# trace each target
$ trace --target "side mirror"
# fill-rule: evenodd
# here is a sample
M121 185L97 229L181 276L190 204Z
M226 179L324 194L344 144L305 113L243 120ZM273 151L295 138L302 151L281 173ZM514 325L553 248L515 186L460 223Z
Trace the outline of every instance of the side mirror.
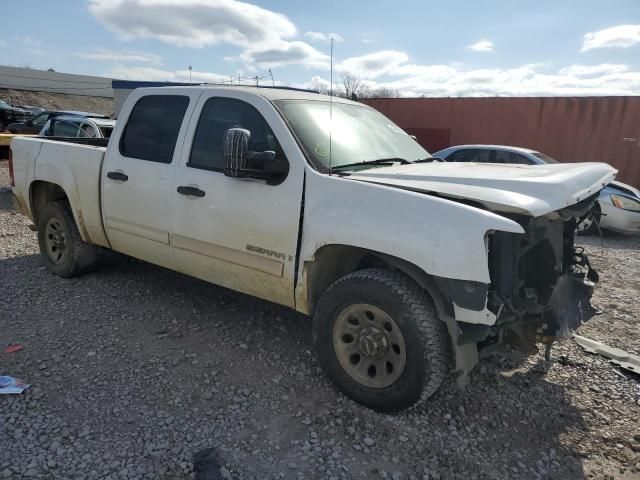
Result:
M248 148L250 137L250 131L242 128L232 128L225 131L223 139L224 173L226 176L239 178L248 177L247 164Z
M289 171L289 163L285 160L276 158L276 153L273 151L253 152L248 150L251 134L249 130L241 128L232 128L225 131L223 139L224 173L227 176L237 178L255 178L267 180L267 183L273 185L281 183L286 177Z

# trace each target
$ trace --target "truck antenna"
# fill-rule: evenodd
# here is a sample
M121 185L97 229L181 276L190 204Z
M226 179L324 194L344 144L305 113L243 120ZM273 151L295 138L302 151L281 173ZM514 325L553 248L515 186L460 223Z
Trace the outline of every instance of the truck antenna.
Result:
M333 93L333 53L334 39L332 35L331 39L330 56L330 91L329 114L330 123L329 126L329 173L331 176L332 170L332 115Z

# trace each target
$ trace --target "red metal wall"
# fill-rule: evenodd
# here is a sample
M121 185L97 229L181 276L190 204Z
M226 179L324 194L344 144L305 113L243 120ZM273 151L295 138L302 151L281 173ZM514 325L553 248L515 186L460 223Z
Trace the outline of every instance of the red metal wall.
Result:
M508 97L488 98L416 98L364 99L363 102L379 110L400 126L417 137L420 143L432 152L448 146L471 143L512 145L530 148L541 151L563 162L601 161L609 163L619 170L618 180L640 187L640 96L634 97L553 97L519 98Z

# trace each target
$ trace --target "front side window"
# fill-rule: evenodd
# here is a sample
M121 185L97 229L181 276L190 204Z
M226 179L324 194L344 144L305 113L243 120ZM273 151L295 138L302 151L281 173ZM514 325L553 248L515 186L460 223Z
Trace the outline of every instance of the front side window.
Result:
M250 131L249 151L275 151L278 156L282 156L280 147L273 133L264 118L252 105L240 100L214 97L207 100L203 107L198 123L194 137L188 166L198 168L217 171L222 171L224 166L223 149L223 139L225 131L231 128L243 128Z
M32 120L32 124L37 126L44 125L49 118L49 114L48 113L44 113L37 116Z
M332 167L384 159L402 159L410 162L431 157L430 154L404 131L383 115L370 107L336 102L331 107L328 101L280 100L275 102L281 113L294 132L307 156L315 167L325 171ZM373 168L373 164L366 167Z
M475 162L488 163L490 159L489 151L481 149L464 149L456 152L449 157L449 161L458 162Z
M120 141L120 153L126 157L163 163L171 163L178 136L189 101L189 97L174 95L149 95L139 99L133 108Z

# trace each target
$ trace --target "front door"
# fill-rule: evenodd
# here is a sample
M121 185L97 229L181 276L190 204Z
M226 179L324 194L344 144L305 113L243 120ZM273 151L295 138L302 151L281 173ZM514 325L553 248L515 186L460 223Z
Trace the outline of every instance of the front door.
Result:
M302 197L304 162L292 136L274 107L264 98L238 91L222 92L218 91L203 94L198 103L187 136L192 142L187 141L174 177L172 219L172 244L177 267L185 273L226 287L289 306L294 306L293 282ZM278 156L290 162L290 172L280 185L269 185L263 180L226 177L223 172L223 135L226 130L234 127L245 128L251 132L250 151L275 151Z
M169 238L170 233L172 190L175 168L187 126L189 116L197 99L195 92L181 91L178 95L173 89L171 94L143 95L134 91L129 99L134 108L120 116L117 127L122 129L120 135L114 135L114 140L120 138L119 144L110 144L102 173L102 203L105 230L112 248L117 251L170 268L174 267Z

